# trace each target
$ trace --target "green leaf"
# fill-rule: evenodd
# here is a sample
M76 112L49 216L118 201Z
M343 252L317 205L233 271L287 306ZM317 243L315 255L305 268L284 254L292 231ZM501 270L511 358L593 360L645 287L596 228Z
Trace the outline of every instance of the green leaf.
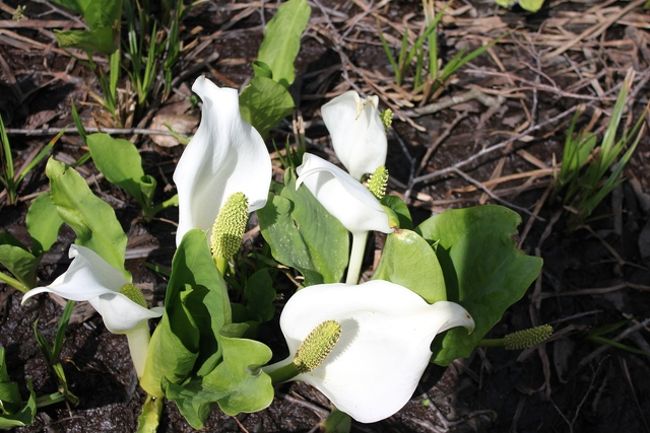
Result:
M122 15L122 0L104 0L100 1L94 0L79 0L79 3L82 7L84 20L91 29L102 27L111 27L118 28L117 24Z
M291 169L285 173L285 185L274 183L267 204L263 209L257 211L262 235L270 247L273 258L284 265L297 269L305 278L304 286L323 283L334 283L340 281L347 266L349 253L349 234L339 221L330 215L306 188L295 189L295 175Z
M67 167L62 163L50 158L46 167L46 174L50 181L50 194L52 201L56 206L61 219L73 229L77 237L76 242L91 249L101 256L104 260L116 269L123 270L125 274L124 265L127 238L111 206L93 194L83 178L72 167Z
M141 386L150 394L159 397L163 395L162 388L163 380L178 385L186 380L193 372L203 375L213 370L221 356L221 349L218 345L216 336L223 326L231 322L231 310L225 283L214 265L205 234L199 230L191 230L185 235L174 256L172 264L172 270L165 297L165 309L163 317L153 334L148 349L148 356L141 382Z
M191 286L187 285L173 292L171 305L166 303L164 315L152 334L148 349L144 372L140 382L141 387L149 394L155 397L160 398L164 396L163 383L167 382L176 383L181 383L190 375L198 358L199 347L199 330L186 304L187 295L192 291ZM168 294L172 291L168 285Z
M396 196L391 195L387 195L382 198L381 203L382 205L387 207L392 210L397 217L399 225L399 228L406 229L412 229L413 227L412 218L409 211L408 207L404 201L400 198Z
M267 135L271 128L275 127L282 119L291 114L294 108L294 102L291 95L285 87L268 78L261 76L256 76L251 81L248 86L244 89L239 98L240 106L240 113L245 120L256 128L263 137Z
M226 326L218 336L219 343L222 348L223 360L211 373L202 378L195 378L183 385L167 383L165 389L167 398L175 402L182 414L194 429L202 429L212 407L216 403L225 414L233 416L243 412L247 413L256 412L268 407L272 401L274 392L270 377L259 368L271 359L272 353L268 347L258 341L238 338L245 330L246 324L232 324Z
M210 390L225 393L224 397L218 400L219 407L225 414L233 416L242 412L249 413L261 410L269 406L273 398L273 389L270 377L262 371L261 367L269 362L272 356L271 350L261 342L237 337L245 332L247 325L241 324L232 324L223 328L217 337L223 354L223 361L211 372L204 378L203 385Z
M11 381L7 370L5 358L5 351L4 347L0 346L0 413L4 414L11 413L22 404L22 400L18 386L16 383Z
M294 82L294 61L299 52L301 36L309 21L311 10L306 0L289 0L281 5L275 15L268 23L265 29L264 38L259 49L257 59L267 65L272 72L272 79L286 88Z
M32 423L36 412L36 399L34 391L28 384L30 395L27 402L23 402L17 383L10 380L7 370L5 359L5 349L0 345L0 429L7 430L16 427L26 426Z
M255 77L263 77L267 78L272 79L272 71L269 66L265 63L261 61L257 60L255 60L252 64L253 72Z
M246 280L246 284L244 290L244 299L247 312L250 317L259 322L265 322L273 319L275 312L274 301L276 296L276 292L273 286L273 281L268 269L261 269L253 274Z
M334 409L329 415L324 422L323 427L324 433L349 433L351 429L351 417L345 413L338 410Z
M0 265L4 266L14 277L27 287L33 288L36 281L36 270L40 260L22 246L13 236L5 232L0 232Z
M105 54L109 54L116 50L115 37L113 28L109 26L107 27L100 27L89 30L55 30L55 36L58 44L62 47L72 47L91 52L99 52Z
M56 5L60 6L73 12L80 13L82 13L82 9L78 2L75 0L51 0L52 3Z
M33 250L35 254L39 255L49 250L56 241L58 237L58 233L63 222L57 211L57 207L53 202L49 192L45 192L37 197L32 203L29 208L26 215L26 223L27 229L34 242Z
M195 378L190 381L182 385L173 383L167 381L164 385L165 397L176 404L180 412L191 427L197 430L204 428L204 423L216 401L224 396L223 392L212 391L203 387L203 378Z
M519 0L519 5L524 9L531 12L537 12L542 6L544 2L544 0Z
M513 6L517 1L518 0L495 0L496 4L500 6L509 8Z
M477 323L473 334L468 335L464 329L453 329L434 341L434 362L445 366L455 358L468 356L477 344L501 318L507 308L521 298L526 290L539 274L542 264L541 258L528 256L516 248L513 237L520 222L519 214L501 206L490 205L463 209L449 210L426 220L417 229L427 241L435 243L435 250L444 273L448 300L459 303L467 309Z
M387 236L381 259L373 277L375 279L389 281L406 287L423 297L427 302L431 303L441 300L446 300L445 282L442 269L435 253L430 244L415 232L405 229L399 229Z
M87 136L87 142L92 158L100 172L105 176L108 181L122 188L130 195L135 198L143 209L151 209L157 181L151 176L145 174L143 169L140 155L134 144L127 140L113 138L107 134L101 133L97 133Z

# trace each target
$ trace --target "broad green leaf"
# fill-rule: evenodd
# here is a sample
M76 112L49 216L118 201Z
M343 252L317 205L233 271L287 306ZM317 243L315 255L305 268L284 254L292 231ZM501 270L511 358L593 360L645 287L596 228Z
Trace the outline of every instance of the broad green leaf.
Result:
M58 44L62 47L73 47L92 52L99 52L105 54L109 54L117 49L113 27L108 26L104 27L99 27L88 30L58 30L54 32Z
M448 300L457 302L466 308L476 322L476 328L470 336L464 329L453 329L434 341L434 362L445 366L455 358L468 356L477 344L501 318L507 308L520 299L541 270L542 260L538 257L527 256L517 248L513 239L520 220L519 214L501 206L489 205L463 209L449 210L426 220L417 228L421 235L430 242L435 243L434 247L444 274Z
M405 229L409 229L409 230L413 228L412 218L409 210L406 204L403 200L396 196L391 195L387 195L382 198L381 203L383 206L387 207L396 215L399 224L399 228Z
M0 345L0 429L6 430L31 424L36 413L36 398L32 387L28 384L30 395L27 402L23 402L17 383L12 381L8 374L5 359L5 349Z
M109 27L118 28L117 24L122 15L122 0L103 0L99 1L95 0L80 0L79 3L82 7L84 20L91 29L102 27Z
M156 183L156 179L144 173L141 157L135 145L127 140L113 138L107 134L101 133L96 133L87 136L87 143L95 165L108 181L122 188L130 195L137 200L141 207L145 209L152 207Z
M155 396L162 396L161 384L165 380L174 384L180 384L194 372L203 375L213 370L221 356L221 350L218 346L216 336L224 325L231 322L231 311L225 284L214 264L208 246L205 234L199 230L191 230L185 235L174 256L172 264L172 270L165 297L165 311L161 321L152 335L148 351L148 356L141 384L148 393Z
M282 119L291 114L294 108L294 103L291 95L285 87L268 78L261 76L256 76L251 81L248 86L244 89L239 98L240 106L240 113L245 120L256 128L263 137L267 135L271 128L275 127Z
M94 0L52 0L53 3L69 10L83 15L86 24L91 28L106 26L112 26L121 17L122 7L122 0L104 0L100 1Z
M203 387L203 378L194 378L183 385L172 383L167 381L164 385L165 393L165 397L176 404L180 412L191 427L197 430L203 429L205 420L207 419L213 406L218 400L224 396L223 392L210 390Z
M408 288L421 296L430 303L446 299L445 281L441 267L435 252L429 243L415 232L405 229L399 229L388 235L379 264L372 279L390 281Z
M261 410L269 406L273 398L273 389L270 377L262 371L261 367L269 362L272 356L271 350L261 342L237 337L245 332L247 325L241 324L231 324L223 328L217 337L223 354L223 361L211 372L204 378L203 386L211 390L225 393L224 397L218 400L219 407L225 414L233 416L243 412L250 413Z
M252 63L253 72L255 77L264 77L272 79L272 71L268 65L261 61L257 60Z
M79 3L75 0L51 0L52 3L56 5L60 6L73 12L80 13L82 13L83 10Z
M22 400L17 383L11 381L7 370L5 356L5 351L4 347L0 346L0 413L5 414L12 413L22 405Z
M261 269L253 274L246 280L246 284L244 290L244 300L248 316L259 322L265 322L271 320L275 314L275 308L273 303L276 296L276 292L273 286L273 281L268 269Z
M22 246L15 238L8 233L2 232L0 235L0 264L4 267L18 280L26 286L30 288L34 287L36 280L36 270L40 260Z
M528 11L533 12L537 12L542 6L544 2L544 0L519 0L519 3L522 8Z
M272 401L274 392L270 377L260 369L271 359L272 353L268 347L257 341L239 338L248 325L242 324L232 324L224 327L217 337L223 354L223 361L211 372L203 378L195 378L183 385L167 383L165 389L165 396L176 403L181 413L194 428L201 429L215 402L225 414L233 416L243 412L250 413L259 411L269 406Z
M274 259L287 266L297 269L305 278L304 285L339 282L348 263L349 249L349 234L339 221L330 215L306 188L295 189L295 174L289 169L285 176L285 185L274 183L267 204L263 209L257 211L262 235L269 245Z
M301 36L309 21L311 10L306 0L289 0L281 5L275 15L266 26L264 37L259 49L257 59L267 65L272 72L272 79L286 88L294 82L294 61L299 52Z
M57 207L52 200L49 192L45 192L37 197L32 203L29 208L26 215L26 224L28 231L34 242L33 250L35 254L41 254L49 250L56 241L58 237L58 233L61 226L64 222L60 217L57 211Z
M50 194L52 201L56 206L61 219L73 229L77 237L76 242L91 249L101 256L104 260L116 269L122 270L126 273L124 265L127 238L111 206L93 194L83 178L73 168L67 167L62 163L50 158L46 167L46 174L50 181Z
M526 10L530 12L537 12L543 6L544 0L495 0L496 4L500 6L509 8L513 6L514 4L519 3L522 9Z
M198 327L186 304L187 295L192 291L191 286L187 285L175 290L168 286L167 295L172 292L171 303L166 302L164 315L152 334L148 348L146 363L140 385L147 393L159 399L165 395L162 388L164 382L177 383L183 382L191 373L197 360L199 352L199 332Z

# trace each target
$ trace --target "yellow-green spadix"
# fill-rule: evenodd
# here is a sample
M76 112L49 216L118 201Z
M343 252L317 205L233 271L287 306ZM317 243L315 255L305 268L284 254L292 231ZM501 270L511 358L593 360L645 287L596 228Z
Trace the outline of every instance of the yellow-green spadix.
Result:
M271 373L293 362L296 352L312 330L325 321L336 321L341 327L340 336L331 351L317 367L310 371L301 373L293 378L311 384L327 396L336 407L358 421L366 423L375 422L393 415L408 402L430 360L430 344L437 334L451 328L461 326L473 331L474 321L465 309L456 303L442 301L431 304L405 287L387 281L375 280L358 285L344 284L326 284L310 286L300 290L289 299L281 314L280 325L290 351L287 359L265 369Z

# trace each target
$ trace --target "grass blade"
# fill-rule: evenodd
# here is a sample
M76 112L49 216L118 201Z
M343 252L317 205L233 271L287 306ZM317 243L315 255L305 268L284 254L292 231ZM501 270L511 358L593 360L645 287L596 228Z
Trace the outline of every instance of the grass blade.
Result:
M62 315L58 323L57 332L55 337L54 344L52 350L52 355L54 359L58 359L60 353L62 348L65 336L66 331L74 308L75 302L73 301L67 301L67 302Z

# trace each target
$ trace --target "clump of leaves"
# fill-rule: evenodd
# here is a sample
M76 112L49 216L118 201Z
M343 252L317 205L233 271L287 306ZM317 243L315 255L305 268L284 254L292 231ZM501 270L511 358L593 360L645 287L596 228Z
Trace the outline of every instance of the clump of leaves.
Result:
M383 49L394 71L395 82L401 86L408 80L412 81L413 93L423 93L423 100L435 99L441 92L451 77L463 66L485 52L490 44L482 46L468 52L464 49L459 51L443 65L439 55L439 50L437 30L445 12L445 8L433 15L433 3L429 1L423 1L426 27L420 33L413 42L410 41L408 28L402 35L401 44L396 57L381 31L379 34Z
M625 131L617 138L617 132L622 119L627 97L634 78L634 71L630 69L623 83L603 137L599 145L597 135L589 130L574 133L578 115L574 116L568 131L565 142L561 169L556 179L556 193L562 194L562 201L572 213L569 223L570 227L574 228L582 224L592 213L601 201L623 181L623 170L631 157L645 130L643 123L644 113L629 131ZM648 105L644 112L648 111Z
M36 397L33 389L29 385L29 397L27 401L23 400L17 383L12 381L8 374L5 362L5 349L0 346L0 429L6 430L31 424L36 413Z
M256 60L253 64L254 75L249 84L240 95L240 110L242 117L256 128L263 137L286 116L292 113L294 106L294 101L288 89L295 79L294 61L298 54L300 47L300 40L309 20L311 9L305 0L289 0L281 5L275 15L266 26L264 38L260 46Z
M43 159L49 155L54 145L62 135L61 132L51 140L30 160L16 173L12 153L11 144L8 138L2 117L0 115L0 142L1 146L0 153L0 183L5 187L7 196L7 203L11 205L15 204L18 198L18 189L25 178Z
M95 97L119 124L123 124L132 113L126 113L129 103L121 104L117 93L121 72L125 71L136 98L136 112L147 105L154 96L161 95L165 98L170 94L174 67L179 58L181 49L180 24L187 9L181 0L167 0L160 2L137 2L118 0L93 1L85 0L54 0L55 3L82 16L87 29L56 31L57 42L62 47L79 48L87 53L86 66L94 72L99 82L102 94ZM108 55L108 70L94 62L93 56L99 54ZM126 40L122 41L122 21L124 17Z

